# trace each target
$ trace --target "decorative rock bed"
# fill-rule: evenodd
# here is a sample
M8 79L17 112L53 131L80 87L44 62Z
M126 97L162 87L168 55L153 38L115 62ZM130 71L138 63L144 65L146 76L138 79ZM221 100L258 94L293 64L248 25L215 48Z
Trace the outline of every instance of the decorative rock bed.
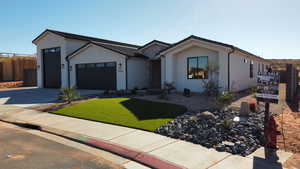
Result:
M238 154L244 156L246 156L250 154L260 147L264 145L264 134L263 130L264 114L263 112L250 113L246 120L236 121L231 120L235 117L238 116L239 112L227 111L206 111L204 112L195 114L193 113L186 113L183 115L178 117L173 121L161 127L155 131L156 133L178 139L184 140L210 148L214 148L218 151L225 151L234 154Z

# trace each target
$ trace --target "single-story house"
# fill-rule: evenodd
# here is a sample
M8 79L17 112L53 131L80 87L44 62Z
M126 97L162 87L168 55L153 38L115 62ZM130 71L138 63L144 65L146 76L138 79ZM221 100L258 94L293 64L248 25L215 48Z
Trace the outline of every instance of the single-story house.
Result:
M201 92L203 89L202 85L203 81L213 80L224 90L231 90L238 91L249 88L256 85L256 80L257 72L266 70L269 61L232 45L223 43L194 36L190 36L176 43L172 44L156 40L154 40L142 46L97 38L52 30L47 29L32 41L37 47L37 67L38 87L45 88L56 88L72 86L76 86L81 89L118 90L138 88L162 88L166 82L172 83L178 91L182 91L187 88L195 92ZM209 65L215 65L216 68L211 75Z

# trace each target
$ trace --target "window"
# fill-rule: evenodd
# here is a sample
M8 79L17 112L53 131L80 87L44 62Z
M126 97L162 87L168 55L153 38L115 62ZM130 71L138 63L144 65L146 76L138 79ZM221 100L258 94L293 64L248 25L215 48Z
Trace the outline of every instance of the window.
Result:
M258 74L260 71L260 63L258 61Z
M251 61L250 64L250 78L253 78L253 61Z
M55 47L57 48L51 48L43 49L44 54L51 53L60 52L60 47Z
M98 63L97 62L96 67L104 67L105 66L104 63Z
M85 68L85 64L79 64L77 65L79 69L81 69Z
M208 56L202 56L198 57L191 57L187 58L187 78L190 79L208 79L208 72L207 67L208 69Z
M109 63L106 63L106 67L115 67L115 63L113 62Z
M91 63L90 64L86 64L86 67L89 68L94 68L95 66L95 64Z
M247 63L247 59L242 60L245 62L243 63Z

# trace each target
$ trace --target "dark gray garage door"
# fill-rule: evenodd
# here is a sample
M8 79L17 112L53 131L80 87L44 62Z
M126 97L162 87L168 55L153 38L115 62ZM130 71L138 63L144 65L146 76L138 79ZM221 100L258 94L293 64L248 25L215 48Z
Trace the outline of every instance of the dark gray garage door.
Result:
M61 60L60 49L58 46L57 48L53 48L43 49L43 71L44 77L43 75L44 83L44 87L47 88L60 88L61 86Z
M116 63L114 62L110 62L108 63L99 63L81 64L77 64L76 67L76 75L77 87L80 89L88 89L109 90L116 90Z

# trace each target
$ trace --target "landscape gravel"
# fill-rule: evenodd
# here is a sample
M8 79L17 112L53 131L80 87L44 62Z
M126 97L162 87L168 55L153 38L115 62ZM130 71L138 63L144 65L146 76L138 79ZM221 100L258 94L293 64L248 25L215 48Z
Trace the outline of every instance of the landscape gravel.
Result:
M210 110L208 111L203 111L199 113L192 113L188 112L178 117L174 120L157 129L155 132L160 134L166 136L187 141L204 146L208 148L213 148L218 151L241 155L242 156L246 156L250 154L260 147L264 145L264 112L250 112L248 117L242 117L240 121L233 121L234 118L239 116L238 112L226 110L221 111L215 110Z

